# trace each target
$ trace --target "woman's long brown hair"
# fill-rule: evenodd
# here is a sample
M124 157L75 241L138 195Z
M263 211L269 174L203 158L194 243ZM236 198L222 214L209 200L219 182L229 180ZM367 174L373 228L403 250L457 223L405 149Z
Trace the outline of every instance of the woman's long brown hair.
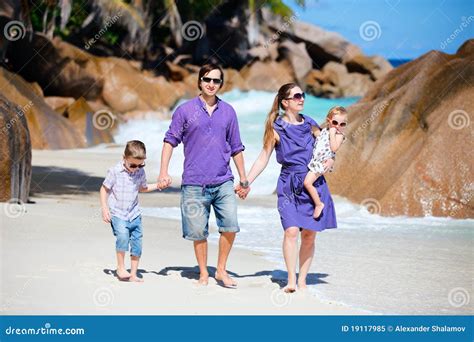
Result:
M284 109L282 106L282 101L288 97L292 89L298 85L294 83L288 83L283 85L279 88L278 92L274 100L270 111L267 116L265 123L265 130L264 134L263 143L264 147L271 147L273 140L274 142L273 124L279 115L279 108Z

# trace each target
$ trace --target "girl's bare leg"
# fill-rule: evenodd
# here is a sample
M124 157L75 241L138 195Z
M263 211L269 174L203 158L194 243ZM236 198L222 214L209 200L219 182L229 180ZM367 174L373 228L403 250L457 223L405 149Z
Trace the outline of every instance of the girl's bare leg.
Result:
M313 184L318 178L321 174L309 171L306 176L304 182L305 189L306 189L313 201L315 205L315 207L313 215L314 218L318 218L321 214L324 207L324 205L321 201L316 189L313 185Z

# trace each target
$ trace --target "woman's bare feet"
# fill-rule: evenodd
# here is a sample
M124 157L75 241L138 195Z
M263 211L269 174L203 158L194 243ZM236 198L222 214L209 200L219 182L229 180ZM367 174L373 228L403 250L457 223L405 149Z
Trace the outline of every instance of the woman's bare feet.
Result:
M324 205L321 201L320 203L316 205L314 210L313 217L316 219L320 216L324 207Z
M135 275L131 275L131 277L129 279L130 282L144 282L143 278L139 278L139 277Z
M229 288L235 288L237 287L237 283L226 273L228 272L217 272L216 270L215 278L218 283L220 282L222 286Z
M288 280L286 287L284 287L283 291L286 293L292 293L296 291L296 276L293 276L289 275Z
M117 269L116 272L117 276L119 280L128 280L131 276L131 275L127 270L123 269Z
M298 282L298 290L307 290L307 287L306 283Z

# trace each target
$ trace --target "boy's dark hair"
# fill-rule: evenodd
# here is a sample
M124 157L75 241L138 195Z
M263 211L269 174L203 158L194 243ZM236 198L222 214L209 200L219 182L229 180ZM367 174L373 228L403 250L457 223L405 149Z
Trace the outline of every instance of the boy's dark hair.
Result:
M222 68L216 64L212 63L207 64L203 65L199 71L198 78L198 86L199 90L202 90L201 85L201 78L205 76L208 73L213 70L218 70L220 71L220 75L221 83L219 89L223 87L224 81L224 74Z
M125 157L129 157L137 159L146 159L146 149L144 143L140 141L136 140L132 140L127 142L124 153Z

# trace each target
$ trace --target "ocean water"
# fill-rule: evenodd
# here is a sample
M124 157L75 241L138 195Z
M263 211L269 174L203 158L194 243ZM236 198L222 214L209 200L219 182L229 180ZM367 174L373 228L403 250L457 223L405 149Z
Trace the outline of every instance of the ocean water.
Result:
M262 148L262 142L265 120L274 98L275 94L262 91L255 91L243 92L236 89L219 96L224 100L232 104L238 116L241 138L246 148L244 153L246 165L249 169L258 156ZM147 119L131 121L125 125L120 125L114 138L117 143L124 144L129 140L136 139L143 141L147 147L147 170L159 170L163 137L169 126L171 120ZM325 99L307 96L305 103L305 109L303 113L310 116L319 123L323 122L329 108L338 105L348 106L356 102L359 98L331 99ZM276 162L275 158L271 158L268 166L255 182L252 187L252 193L260 195L271 194L275 189L280 167ZM170 164L169 171L173 179L181 179L184 161L181 143L174 151ZM231 161L232 172L237 175L235 167ZM177 105L182 104L181 100Z
M368 213L365 208L336 196L334 197L339 228L320 232L317 237L315 258L308 279L312 293L324 301L336 302L366 310L373 313L394 314L474 314L473 288L474 270L474 220L456 220L449 218L435 218L383 217ZM275 265L273 276L282 279L286 277L281 248L283 234L276 206L276 196L269 196L269 201L275 201L275 207L260 207L243 204L239 206L239 222L241 230L236 241L237 246L260 252ZM231 103L237 111L243 141L246 146L245 157L248 169L260 152L264 120L273 100L274 94L260 91L243 92L233 91L222 95L223 99ZM119 144L135 138L145 142L148 151L147 170L158 169L163 136L170 122L149 119L132 121L120 127L115 138ZM336 104L348 106L358 99L327 100L308 96L304 113L311 116L319 123L323 120L328 109ZM252 187L252 194L271 195L276 187L279 168L273 155L267 168ZM180 220L180 209L176 207L158 208L144 208L144 215ZM170 167L171 175L180 179L183 161L182 149L180 145L174 152ZM215 217L211 214L211 231L216 230ZM216 242L219 234L213 233L210 240Z

